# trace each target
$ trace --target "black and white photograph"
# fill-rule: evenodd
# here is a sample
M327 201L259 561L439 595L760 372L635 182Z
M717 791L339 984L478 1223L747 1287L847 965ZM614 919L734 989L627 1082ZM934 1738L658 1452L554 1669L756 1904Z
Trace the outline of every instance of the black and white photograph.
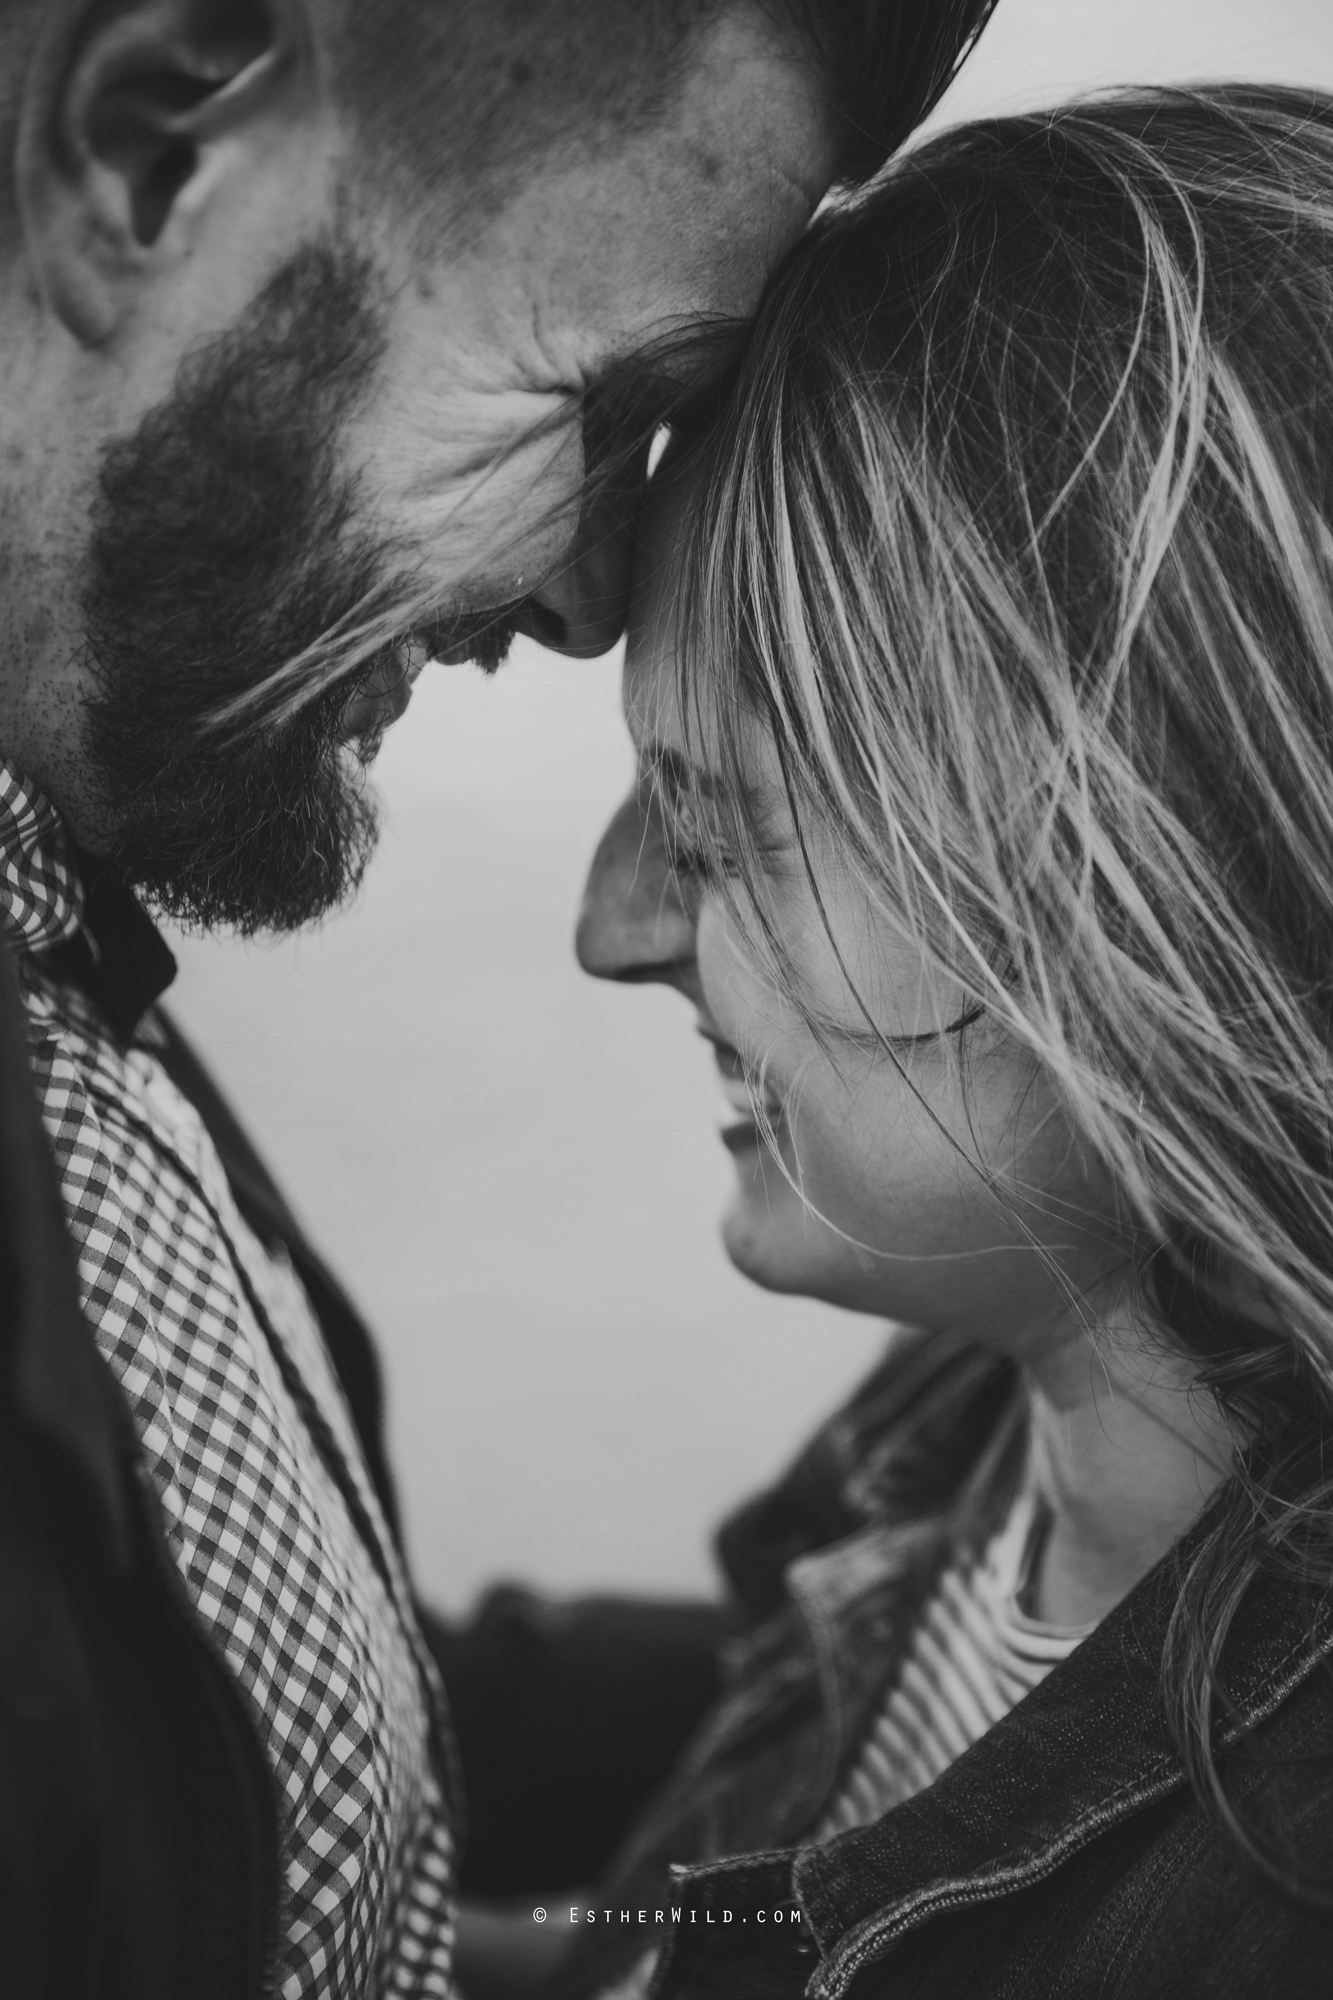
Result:
M1333 0L0 0L0 1995L5 2000L1327 2000L1333 1993Z

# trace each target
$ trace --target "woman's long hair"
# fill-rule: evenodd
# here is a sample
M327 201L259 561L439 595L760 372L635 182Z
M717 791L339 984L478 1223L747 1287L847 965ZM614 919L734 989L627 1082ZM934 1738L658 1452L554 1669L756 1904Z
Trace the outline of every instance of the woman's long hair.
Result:
M755 716L771 733L799 827L829 833L875 903L1032 1052L1114 1181L1135 1244L1135 1297L1147 1324L1192 1359L1245 1447L1182 1586L1164 1662L1168 1703L1194 1784L1262 1868L1291 1885L1295 1871L1236 1817L1214 1755L1228 1625L1254 1579L1278 1566L1322 1593L1333 1581L1333 1504L1321 1446L1333 1407L1333 100L1309 92L1237 86L1125 94L967 126L926 142L819 221L771 286L722 417L685 462L700 494L687 553L681 694L688 722L738 776ZM725 839L757 950L790 976L765 900L762 840L738 787Z

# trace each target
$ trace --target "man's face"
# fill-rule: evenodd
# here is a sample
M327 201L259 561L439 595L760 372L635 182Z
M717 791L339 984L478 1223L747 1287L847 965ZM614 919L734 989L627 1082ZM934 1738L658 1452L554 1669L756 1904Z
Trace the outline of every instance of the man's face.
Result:
M584 400L605 378L694 330L748 315L770 267L801 229L831 172L831 150L816 80L776 49L761 21L739 7L725 14L701 46L678 102L655 129L622 140L612 156L555 163L447 252L423 254L421 227L367 214L295 252L239 321L200 345L181 379L102 458L83 588L86 735L94 841L161 905L190 921L281 931L320 916L354 887L373 840L364 768L425 657L449 651L499 655L515 626L585 651L612 643L622 621L621 524L584 508ZM215 728L216 717L288 669L315 652L323 653L324 689L293 714L269 706Z
M417 550L441 606L465 612L531 599L571 555L585 464L578 410L587 392L665 343L689 348L688 334L748 319L771 267L800 232L833 174L832 123L813 66L775 44L766 16L744 3L726 9L696 50L678 101L650 130L620 138L616 150L535 165L518 193L458 248L434 258L392 242L385 256L392 303L383 373L352 425L347 447L398 535ZM627 561L612 636L622 627Z

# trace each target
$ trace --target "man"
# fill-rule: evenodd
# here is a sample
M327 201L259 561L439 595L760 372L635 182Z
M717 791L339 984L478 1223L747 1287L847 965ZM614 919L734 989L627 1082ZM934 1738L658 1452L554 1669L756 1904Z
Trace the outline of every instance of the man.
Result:
M0 1890L7 1993L209 1996L446 1992L461 1798L439 1681L401 1562L366 1336L197 1063L156 1006L172 964L133 892L188 921L272 932L315 920L350 892L374 843L364 770L429 655L499 657L515 629L590 654L618 636L641 441L709 363L706 333L736 321L835 176L868 172L926 109L987 10L981 0L772 0L4 0L0 8L0 403L6 632L0 670Z

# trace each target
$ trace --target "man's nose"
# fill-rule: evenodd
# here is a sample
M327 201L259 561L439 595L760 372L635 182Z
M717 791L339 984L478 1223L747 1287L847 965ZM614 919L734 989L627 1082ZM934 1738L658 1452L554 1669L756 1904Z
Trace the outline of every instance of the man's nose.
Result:
M693 991L695 960L694 922L683 902L669 858L660 812L637 791L624 802L607 826L591 862L576 931L575 948L582 968L595 977L630 982L664 982L688 994Z
M558 572L528 598L517 614L518 627L547 648L579 658L593 658L608 651L624 633L629 599L633 525L624 495L610 495L585 500L573 546Z

